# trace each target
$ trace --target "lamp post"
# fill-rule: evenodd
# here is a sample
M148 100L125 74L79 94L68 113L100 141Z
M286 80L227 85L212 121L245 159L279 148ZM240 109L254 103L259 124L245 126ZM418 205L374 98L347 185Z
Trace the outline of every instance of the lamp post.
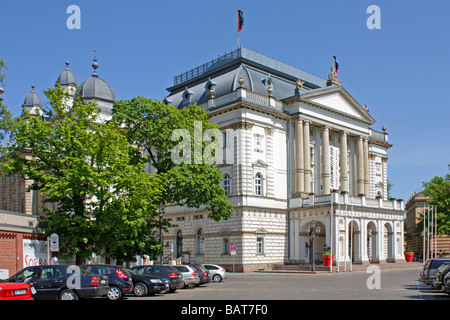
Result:
M310 257L311 255L312 265L312 270L314 273L315 269L314 250L314 241L318 236L320 231L320 227L317 225L316 227L316 223L315 221L311 221L311 222L307 228L308 236L308 237L311 242L310 251L311 249Z

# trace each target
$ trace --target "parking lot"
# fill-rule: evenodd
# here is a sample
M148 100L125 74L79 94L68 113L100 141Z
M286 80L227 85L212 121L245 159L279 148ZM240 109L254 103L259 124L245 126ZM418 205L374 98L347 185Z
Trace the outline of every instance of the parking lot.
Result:
M371 288L373 273L368 273L364 271L333 273L306 274L296 273L228 273L227 279L218 283L213 282L193 288L180 289L173 293L157 294L153 296L139 297L127 296L126 300L356 300L450 300L448 295L433 289L417 281L421 268L386 269L380 270L380 288Z

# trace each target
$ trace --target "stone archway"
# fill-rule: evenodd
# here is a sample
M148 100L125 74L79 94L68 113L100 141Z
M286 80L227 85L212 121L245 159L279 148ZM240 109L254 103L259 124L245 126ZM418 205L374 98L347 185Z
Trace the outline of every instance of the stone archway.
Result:
M308 233L307 230L310 225L312 221L314 221L316 225L320 227L320 231L318 237L314 241L314 260L318 263L322 263L322 255L324 252L324 247L326 243L326 229L325 225L321 222L317 220L310 220L304 223L301 229L300 235L299 240L300 238L300 257L304 257L301 259L307 263L311 263L311 256L310 252L311 246L311 242L308 237ZM327 244L328 247L331 244Z
M360 241L360 236L361 234L359 225L357 221L353 220L348 223L348 249L350 261L353 263L356 262L361 262L362 258L361 254Z
M377 245L378 233L375 222L370 221L367 225L367 255L370 262L378 262L378 249Z
M394 244L395 239L393 230L393 226L388 222L386 222L383 227L383 251L384 259L388 261L395 261L395 257Z

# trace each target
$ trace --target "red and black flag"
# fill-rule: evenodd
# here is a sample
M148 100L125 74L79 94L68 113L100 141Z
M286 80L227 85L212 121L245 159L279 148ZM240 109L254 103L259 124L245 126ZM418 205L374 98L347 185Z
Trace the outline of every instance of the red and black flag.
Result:
M241 10L238 10L238 31L239 33L242 29L244 24L244 20L243 13Z
M338 73L339 68L339 64L336 58L336 56L333 56L334 60L334 65L336 73Z

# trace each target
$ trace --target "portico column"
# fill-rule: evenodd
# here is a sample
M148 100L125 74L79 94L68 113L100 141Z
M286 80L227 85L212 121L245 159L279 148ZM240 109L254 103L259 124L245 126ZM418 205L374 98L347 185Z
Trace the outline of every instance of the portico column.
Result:
M296 157L295 166L295 193L304 193L304 157L303 152L304 154L303 139L303 121L299 119L298 121L295 121L295 138L294 136L295 144Z
M311 167L310 165L311 161L310 140L310 121L305 120L303 126L304 132L303 136L304 140L303 146L304 148L304 190L307 195L311 192Z
M330 158L329 135L329 128L330 127L327 126L323 127L322 159L322 194L330 194Z
M363 151L363 137L359 136L357 140L357 169L356 167L357 175L357 194L355 195L363 194L364 192L364 172Z
M364 170L364 194L367 196L365 197L369 197L369 164L368 145L368 139L366 138L364 138L363 154Z
M340 181L341 191L344 192L349 192L349 182L347 156L348 151L347 146L347 137L348 133L344 130L341 134L340 149L340 170L341 168L340 177Z

